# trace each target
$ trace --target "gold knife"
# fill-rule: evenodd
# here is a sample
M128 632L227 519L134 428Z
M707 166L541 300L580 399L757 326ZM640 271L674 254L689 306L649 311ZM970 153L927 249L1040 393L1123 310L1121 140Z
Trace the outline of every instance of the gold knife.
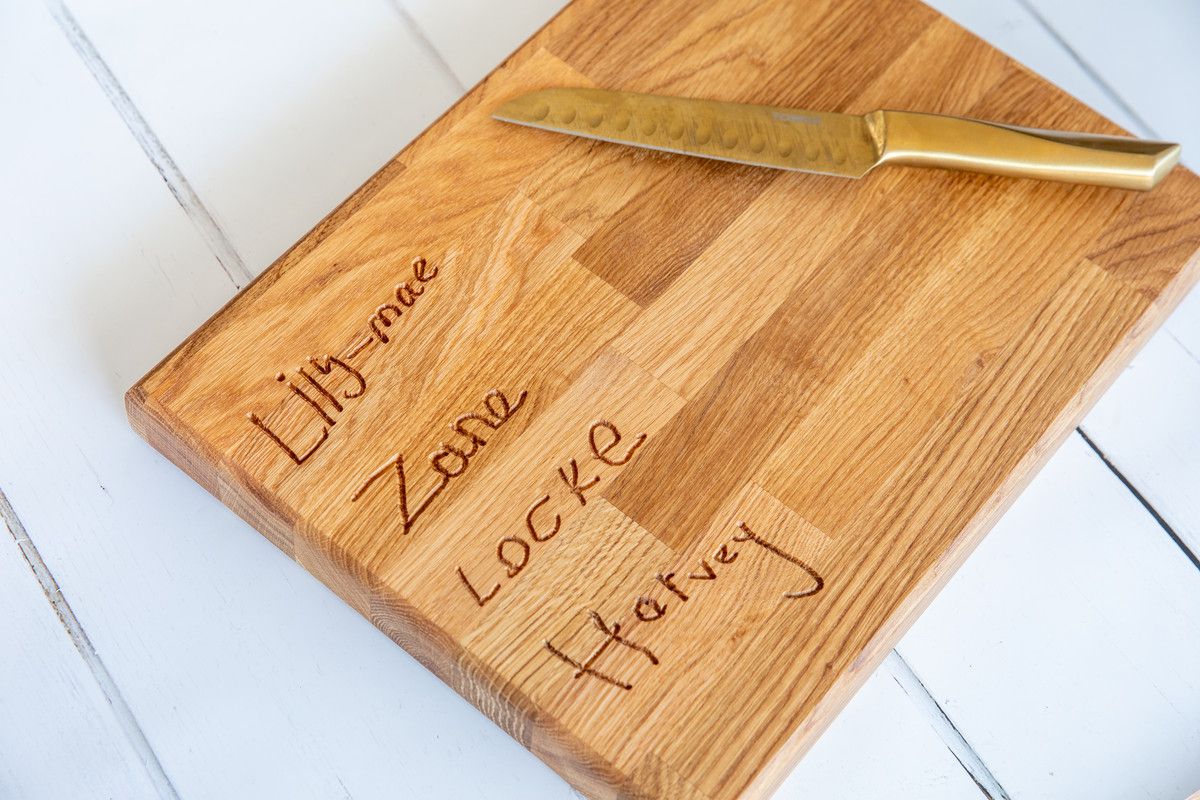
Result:
M773 168L857 178L881 164L932 167L1141 190L1153 188L1179 160L1180 145L1125 137L1032 129L960 117L884 109L857 115L582 88L549 88L521 95L503 104L492 116L502 121L636 147Z

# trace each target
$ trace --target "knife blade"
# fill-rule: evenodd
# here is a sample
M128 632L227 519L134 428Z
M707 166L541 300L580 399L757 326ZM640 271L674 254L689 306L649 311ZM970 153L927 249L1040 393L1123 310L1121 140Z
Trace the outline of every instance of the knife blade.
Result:
M881 164L934 167L1143 190L1154 187L1179 160L1180 145L1125 137L1041 130L952 116L905 111L880 110L860 115L596 89L559 87L538 90L509 99L492 114L501 121L618 144L771 168L859 179Z

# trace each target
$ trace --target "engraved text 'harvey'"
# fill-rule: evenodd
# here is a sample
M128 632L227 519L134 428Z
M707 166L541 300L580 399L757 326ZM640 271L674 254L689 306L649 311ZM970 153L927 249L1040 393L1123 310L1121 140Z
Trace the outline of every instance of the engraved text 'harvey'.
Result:
M715 582L718 577L718 565L732 565L746 548L735 548L737 544L753 544L752 552L769 554L793 565L804 575L798 588L783 593L784 598L791 600L813 596L824 588L824 579L808 564L757 533L744 521L738 521L730 539L718 546L711 556L712 562L704 558L699 559L694 570L687 572L686 578L673 572L659 573L653 577L659 598L649 592L636 598L631 609L635 621L629 624L653 624L665 618L672 606L685 604L695 599L695 588L707 582ZM614 644L620 652L635 654L653 666L660 665L660 659L650 647L622 632L627 626L623 621L606 622L596 609L588 609L587 616L591 626L602 635L599 643L580 659L576 659L548 639L543 643L546 650L558 661L572 669L574 679L589 677L625 690L633 690L633 683L610 668L602 669L596 664Z

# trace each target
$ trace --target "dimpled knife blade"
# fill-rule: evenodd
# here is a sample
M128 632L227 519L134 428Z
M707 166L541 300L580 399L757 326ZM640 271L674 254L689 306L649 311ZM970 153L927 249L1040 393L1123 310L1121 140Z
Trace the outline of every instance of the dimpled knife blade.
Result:
M498 120L567 134L650 149L766 167L856 178L865 174L878 161L878 152L867 118L860 116L696 99L669 97L585 88L549 88L525 94L508 101L492 114Z
M541 129L656 150L772 168L858 178L880 164L938 168L1149 191L1170 172L1180 157L1180 145L1126 137L1035 129L947 115L883 109L857 115L580 88L550 88L512 98L493 114L497 119Z

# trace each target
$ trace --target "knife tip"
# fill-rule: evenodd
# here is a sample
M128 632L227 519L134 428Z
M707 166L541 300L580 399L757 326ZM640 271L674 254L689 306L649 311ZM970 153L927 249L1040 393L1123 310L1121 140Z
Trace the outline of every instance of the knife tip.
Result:
M532 123L540 121L546 118L550 111L550 104L545 96L545 90L539 90L525 93L509 99L503 103L492 112L491 116L495 119L502 121L516 123Z

